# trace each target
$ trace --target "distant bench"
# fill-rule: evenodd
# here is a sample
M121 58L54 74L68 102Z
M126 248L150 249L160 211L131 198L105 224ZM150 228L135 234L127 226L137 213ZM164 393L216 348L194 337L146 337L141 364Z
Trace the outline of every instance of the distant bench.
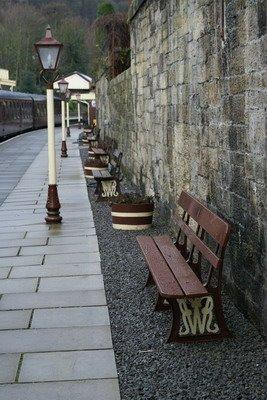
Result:
M93 176L97 183L95 194L98 195L98 201L99 201L118 196L120 193L120 181L122 180L121 171L121 167L122 153L117 149L112 152L109 158L110 158L108 166L108 170L93 170Z
M201 341L221 339L230 335L224 319L221 300L222 271L224 254L230 232L230 225L215 214L191 195L183 191L180 196L178 203L183 210L183 217L178 217L176 221L179 227L177 239L174 245L168 236L158 236L154 237L140 236L137 239L149 268L149 275L146 285L155 284L158 292L158 298L156 306L156 310L172 309L173 321L168 341L182 342ZM189 225L194 221L196 226L195 230Z

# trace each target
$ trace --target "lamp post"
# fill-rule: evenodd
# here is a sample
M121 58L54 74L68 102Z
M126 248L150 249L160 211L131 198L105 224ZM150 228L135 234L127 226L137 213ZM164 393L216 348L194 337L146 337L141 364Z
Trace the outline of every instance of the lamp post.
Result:
M67 90L67 92L65 96L66 102L66 118L67 116L66 120L67 128L66 134L67 132L67 137L70 137L71 136L70 131L70 115L69 106L69 102L71 98L71 91L69 90Z
M66 138L66 128L65 121L66 95L68 88L68 84L69 84L63 77L58 83L59 90L61 95L61 107L62 127L62 138L61 153L61 157L68 157L67 151Z
M82 94L78 93L76 95L77 102L78 116L78 129L81 129L81 110L80 103L81 95Z
M57 187L56 159L55 144L55 132L54 109L54 100L53 83L56 78L60 53L63 45L54 38L53 38L50 26L47 26L45 37L35 44L35 48L42 68L41 72L41 76L47 85L47 121L48 143L48 193L46 207L47 211L47 215L45 219L47 223L60 223L62 219L60 215L60 204L58 196Z

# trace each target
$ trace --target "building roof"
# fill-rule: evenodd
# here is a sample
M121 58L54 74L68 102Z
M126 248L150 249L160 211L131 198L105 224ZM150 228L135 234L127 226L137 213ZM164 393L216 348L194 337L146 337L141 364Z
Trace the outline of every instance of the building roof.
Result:
M89 91L92 89L93 85L93 79L90 77L78 71L74 71L74 72L66 76L62 77L55 82L54 83L54 89L58 89L58 83L63 77L69 84L69 90L79 92Z

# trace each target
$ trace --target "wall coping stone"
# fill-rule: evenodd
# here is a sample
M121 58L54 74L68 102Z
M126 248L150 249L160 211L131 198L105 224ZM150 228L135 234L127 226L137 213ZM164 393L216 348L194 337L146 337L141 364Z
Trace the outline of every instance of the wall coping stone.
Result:
M148 1L146 0L133 0L130 6L130 8L128 12L128 20L129 22L135 17L142 5L146 3Z

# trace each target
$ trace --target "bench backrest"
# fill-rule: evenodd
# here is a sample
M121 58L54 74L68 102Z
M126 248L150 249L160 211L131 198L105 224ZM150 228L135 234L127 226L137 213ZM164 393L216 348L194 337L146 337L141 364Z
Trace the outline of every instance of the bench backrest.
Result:
M118 178L120 177L121 169L121 164L123 153L117 149L115 149L111 155L110 160L110 168L109 168L111 173Z
M187 192L183 191L180 196L178 203L183 210L183 217L176 219L180 229L177 238L176 245L182 253L189 261L193 265L201 265L201 255L210 263L213 268L218 268L222 267L225 248L229 239L230 231L230 225L211 211L197 199ZM190 226L191 218L195 221L197 225L196 231ZM207 235L211 237L215 243L216 250L214 250ZM193 260L195 252L198 252L198 261L196 262ZM192 246L190 251L188 251L188 240ZM182 233L184 234L184 238L183 243L181 243Z

